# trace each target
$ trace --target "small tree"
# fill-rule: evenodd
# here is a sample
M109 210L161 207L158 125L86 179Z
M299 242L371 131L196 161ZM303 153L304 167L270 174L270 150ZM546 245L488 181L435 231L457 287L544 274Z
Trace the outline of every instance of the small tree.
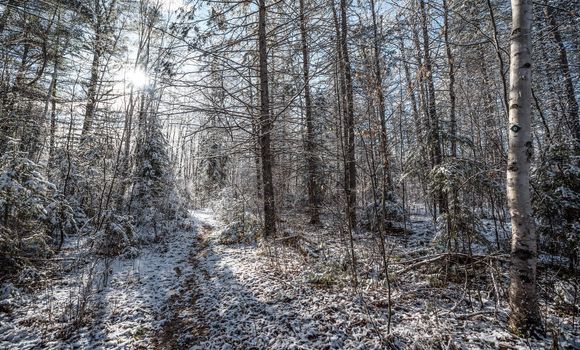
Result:
M26 158L27 153L18 151L16 147L17 143L12 143L10 148L0 159L0 264L2 272L9 273L15 272L26 265L36 262L39 257L48 257L53 253L56 245L61 246L66 233L76 228L72 210L62 197L57 195L56 187L44 178L41 167L32 161Z
M161 220L174 218L177 210L177 197L175 191L173 172L170 163L170 159L167 152L167 143L157 117L153 115L149 117L147 122L139 136L135 159L133 194L131 205L132 212L138 217L137 221L152 226L157 234L157 225Z

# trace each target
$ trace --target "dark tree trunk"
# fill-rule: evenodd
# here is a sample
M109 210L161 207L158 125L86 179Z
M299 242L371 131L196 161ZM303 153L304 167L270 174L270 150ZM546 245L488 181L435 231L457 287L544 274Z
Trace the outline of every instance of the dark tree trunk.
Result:
M564 80L564 87L567 103L567 113L566 123L572 135L578 144L580 142L580 124L578 112L578 103L576 97L574 86L570 71L566 48L563 42L562 37L558 28L558 24L554 15L552 7L551 8L546 0L544 8L544 14L554 41L557 47L558 61L558 65Z
M320 197L318 181L318 162L315 147L315 136L310 87L309 54L307 36L304 0L300 0L300 26L302 50L303 62L304 91L306 126L306 148L305 146L307 161L307 183L310 218L310 224L320 224L319 214L320 202Z
M272 237L276 232L276 212L273 183L272 166L271 140L272 122L269 103L269 84L267 63L268 59L267 48L266 19L266 7L265 0L259 0L259 20L258 24L260 81L260 141L262 172L262 178L264 202L264 233L265 237Z
M350 226L353 229L356 225L356 172L355 149L354 112L353 84L351 66L349 56L347 37L348 37L347 12L347 7L346 0L341 0L340 6L341 16L341 43L342 61L345 83L345 118L344 127L346 146L345 177L345 189L347 200L347 209Z

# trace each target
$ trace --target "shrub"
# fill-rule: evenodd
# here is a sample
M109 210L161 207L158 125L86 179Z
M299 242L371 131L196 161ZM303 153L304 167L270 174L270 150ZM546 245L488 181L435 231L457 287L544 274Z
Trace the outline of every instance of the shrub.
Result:
M27 158L25 154L14 149L5 153L0 159L0 268L2 272L10 274L16 272L23 267L37 262L41 258L49 257L53 252L53 241L50 235L55 226L62 226L64 220L51 216L53 209L62 205L61 201L55 197L56 190L55 186L46 180L41 173L41 167Z

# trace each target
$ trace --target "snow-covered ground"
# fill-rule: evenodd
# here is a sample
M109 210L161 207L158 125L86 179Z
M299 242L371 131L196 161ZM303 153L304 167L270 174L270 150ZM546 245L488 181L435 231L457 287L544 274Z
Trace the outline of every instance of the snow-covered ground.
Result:
M106 286L88 296L87 312L77 330L69 327L75 313L66 306L78 305L78 289L88 268L74 269L38 292L13 296L12 314L0 314L0 349L53 349L68 348L91 349L413 349L538 349L550 347L550 339L529 342L505 331L507 307L505 302L497 304L494 298L497 291L481 288L477 283L458 280L444 283L425 267L392 278L392 316L389 330L387 289L378 277L381 273L380 264L376 264L377 247L371 235L360 233L356 237L359 272L358 288L353 290L343 242L330 228L302 233L317 246L315 255L309 255L291 245L262 246L237 244L233 245L219 244L220 224L209 210L192 211L192 225L175 229L162 241L142 248L140 256L133 259L116 258L108 264L100 261L93 275L99 278L109 275ZM432 252L429 246L433 228L427 217L412 217L410 223L415 233L412 237L391 239L388 248L392 248L391 271L399 271ZM546 305L546 313L551 324L559 324L561 345L578 347L579 330L572 317L558 316ZM499 271L494 278L505 279Z
M462 284L438 286L423 275L412 272L393 283L391 331L389 336L388 321L388 300L385 286L373 282L372 267L366 267L366 279L363 266L358 290L351 288L349 275L338 266L330 269L332 257L341 256L340 249L331 244L321 244L320 256L314 259L304 256L282 246L268 249L245 245L217 245L217 230L207 231L199 237L204 243L197 253L195 273L198 287L195 305L204 317L199 322L204 325L203 333L198 334L193 349L244 349L248 348L297 349L373 349L396 348L424 349L445 348L476 349L524 349L550 347L550 339L531 342L517 337L506 331L507 305L496 305L492 293L481 293L477 300L476 286L468 286L473 290L466 295ZM407 243L409 252L429 244L426 231L433 229L425 217L414 217L412 222L418 234ZM357 241L360 265L371 265L373 240L365 240L362 234ZM563 342L569 345L578 335L578 327L571 333L570 319L566 319L568 333ZM311 241L332 241L332 235L309 235ZM397 270L406 266L394 264Z
M195 229L186 225L171 232L162 241L143 247L136 258L126 259L121 257L108 261L100 260L95 264L64 273L49 283L47 287L32 293L17 293L15 289L10 299L13 304L10 313L0 313L0 349L54 349L69 348L92 349L102 348L111 349L151 348L152 338L161 327L164 320L158 317L163 314L167 301L174 295L179 293L180 277L191 272L191 265L186 261L194 243ZM72 327L76 320L79 327Z

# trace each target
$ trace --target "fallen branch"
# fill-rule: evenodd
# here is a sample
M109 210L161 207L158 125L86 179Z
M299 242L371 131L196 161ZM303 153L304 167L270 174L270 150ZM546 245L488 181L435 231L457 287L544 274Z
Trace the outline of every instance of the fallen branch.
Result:
M457 258L468 259L481 260L481 261L489 259L492 260L497 260L507 262L509 262L509 257L506 255L472 255L461 253L443 253L433 256L427 257L426 259L413 263L405 268L394 272L395 275L401 275L409 271L417 268L424 265L436 262L442 260L446 258ZM416 260L411 260L411 261L399 263L399 264L404 265L408 264L410 262Z
M490 310L486 310L484 311L480 311L468 314L459 315L458 314L457 319L461 320L465 320L473 317L482 315L493 314L496 312L491 310Z
M303 255L307 255L316 258L318 257L318 249L316 248L317 244L314 242L299 234L277 238L274 240L277 242L291 242L289 245L295 246ZM300 239L305 242L310 246L303 248L299 243Z

